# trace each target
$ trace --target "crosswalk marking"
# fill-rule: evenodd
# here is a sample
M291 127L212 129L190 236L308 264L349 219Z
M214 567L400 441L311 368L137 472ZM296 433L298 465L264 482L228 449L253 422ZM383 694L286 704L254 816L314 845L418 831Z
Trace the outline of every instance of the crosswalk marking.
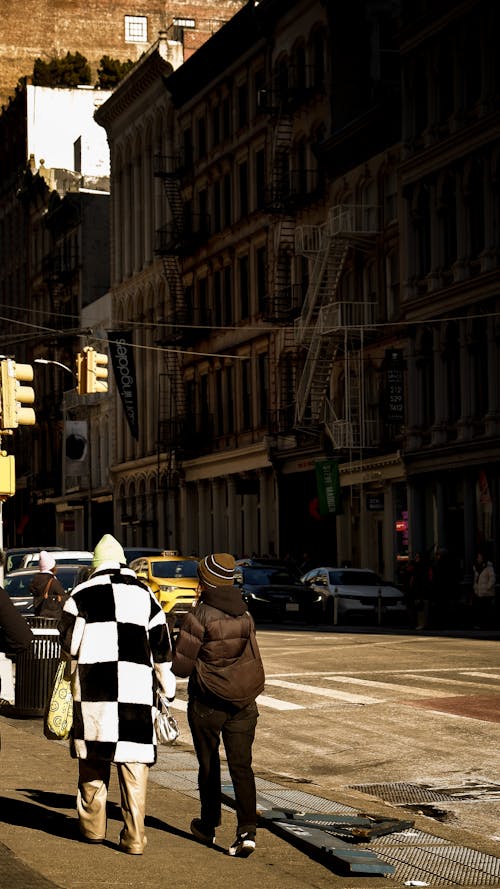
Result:
M491 679L496 680L500 680L500 674L495 674L483 672L466 670L467 671L461 671L464 675L468 675L473 677Z
M350 694L331 689L327 689L315 686L295 683L277 679L266 679L266 685L269 685L302 692L356 704L371 704L382 703L381 699L371 697L363 695Z
M411 694L413 697L418 696L429 697L429 689L420 688L413 686L375 680L370 680L357 678L346 676L334 676L327 679L334 682L354 684L370 687L377 688L383 691L394 691ZM442 692L443 696L447 696L448 692Z
M257 699L257 704L281 711L292 710L305 709L304 705L297 704L280 700L266 695L260 695Z

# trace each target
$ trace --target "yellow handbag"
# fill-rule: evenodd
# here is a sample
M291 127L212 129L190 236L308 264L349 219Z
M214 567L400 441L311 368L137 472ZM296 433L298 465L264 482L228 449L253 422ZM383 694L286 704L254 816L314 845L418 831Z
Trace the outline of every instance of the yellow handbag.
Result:
M64 660L60 660L56 673L51 694L48 700L44 717L44 734L48 739L57 740L64 740L68 738L73 724L73 700L70 681L66 674L69 664Z

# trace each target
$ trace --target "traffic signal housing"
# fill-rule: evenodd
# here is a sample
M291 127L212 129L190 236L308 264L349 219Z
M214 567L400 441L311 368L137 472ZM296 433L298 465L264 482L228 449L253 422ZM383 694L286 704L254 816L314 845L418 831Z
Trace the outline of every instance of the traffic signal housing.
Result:
M77 390L78 394L83 394L104 393L108 391L108 371L107 366L109 357L105 354L96 352L93 347L87 346L77 356Z
M1 388L1 413L0 430L14 429L21 425L35 425L36 417L34 409L26 406L34 403L35 395L33 387L21 385L32 380L34 375L32 365L18 363L11 358L1 359L0 366Z

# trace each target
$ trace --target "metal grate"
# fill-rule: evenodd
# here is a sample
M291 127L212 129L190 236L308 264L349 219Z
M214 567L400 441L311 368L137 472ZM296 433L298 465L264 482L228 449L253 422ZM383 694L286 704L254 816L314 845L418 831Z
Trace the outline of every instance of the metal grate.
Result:
M378 852L385 862L394 866L395 873L387 878L401 883L418 881L424 886L500 886L500 859L462 846L453 845L447 840L416 829L408 830L376 838L369 843L359 844L359 848ZM154 782L180 791L194 798L198 797L197 781L198 769L196 757L183 748L158 750L158 762L150 775ZM358 809L300 791L290 790L267 780L256 778L257 790L271 806L288 808L311 813L357 815ZM453 792L400 782L391 784L351 785L353 789L376 796L396 805L457 801L457 792L466 792L469 799L472 787L450 788ZM221 777L223 784L231 782L227 769ZM476 786L484 792L485 784ZM224 806L225 810L233 807Z
M435 790L429 787L400 782L388 783L357 785L350 785L350 789L352 789L378 797L385 801L397 805L440 802L451 802L456 800L456 797L445 791Z

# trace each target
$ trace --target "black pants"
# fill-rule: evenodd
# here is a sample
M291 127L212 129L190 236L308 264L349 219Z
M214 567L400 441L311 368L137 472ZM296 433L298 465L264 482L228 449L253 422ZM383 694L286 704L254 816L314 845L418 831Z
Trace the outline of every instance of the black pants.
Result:
M226 711L208 706L195 698L189 700L187 714L199 766L198 779L201 808L201 821L209 828L214 828L221 823L221 775L219 749L221 734L223 741L235 796L238 833L256 830L256 797L255 780L252 768L252 747L258 715L257 706L254 702L233 714Z

